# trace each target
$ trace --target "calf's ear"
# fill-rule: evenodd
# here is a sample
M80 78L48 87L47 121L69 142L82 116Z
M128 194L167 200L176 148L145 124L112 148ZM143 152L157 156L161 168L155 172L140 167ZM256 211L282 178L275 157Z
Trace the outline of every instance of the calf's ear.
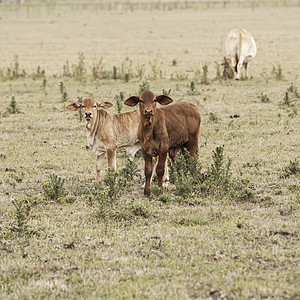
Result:
M73 111L77 111L81 109L81 104L77 102L75 102L68 104L66 107L67 109Z
M128 106L134 107L135 106L139 103L140 100L139 97L135 96L131 96L131 97L125 100L124 104Z
M165 95L159 95L161 96L157 96L156 101L157 102L161 104L162 105L167 105L173 102L173 100L169 97Z
M107 102L106 101L99 103L98 108L99 109L107 109L113 106L114 105L110 102Z

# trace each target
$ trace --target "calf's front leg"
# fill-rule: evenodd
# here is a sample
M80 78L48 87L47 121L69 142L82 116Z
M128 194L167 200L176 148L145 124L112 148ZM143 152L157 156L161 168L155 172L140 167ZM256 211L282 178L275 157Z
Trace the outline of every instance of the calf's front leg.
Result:
M107 149L108 166L108 168L111 170L109 171L115 172L116 170L116 149Z
M144 155L145 167L145 176L146 180L144 190L144 194L147 198L148 197L150 196L150 185L153 169L152 161L152 157L148 155Z
M96 162L96 177L95 184L97 185L99 182L103 168L103 163L105 155L105 152L104 152L99 155L97 155Z
M162 188L163 186L163 179L165 172L166 163L167 153L163 153L165 154L160 154L159 157L158 163L156 169L156 173L158 177L158 186Z

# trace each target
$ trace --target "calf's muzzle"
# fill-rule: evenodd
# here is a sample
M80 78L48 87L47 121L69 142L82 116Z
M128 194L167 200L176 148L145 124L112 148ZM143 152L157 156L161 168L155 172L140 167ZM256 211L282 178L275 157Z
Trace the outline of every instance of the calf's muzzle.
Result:
M92 118L92 113L90 112L85 112L85 118L88 119Z

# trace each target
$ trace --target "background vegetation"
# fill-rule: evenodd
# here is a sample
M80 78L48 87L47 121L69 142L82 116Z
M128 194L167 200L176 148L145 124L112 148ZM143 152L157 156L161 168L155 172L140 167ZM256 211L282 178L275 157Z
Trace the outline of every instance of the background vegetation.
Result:
M180 9L169 11L135 11L121 14L99 11L97 15L51 15L47 16L7 14L1 18L0 79L1 102L0 125L0 293L3 298L152 298L248 299L256 298L299 299L299 201L300 191L299 86L299 7L271 7L246 8ZM166 93L176 101L189 101L199 106L202 117L198 155L194 160L181 155L170 169L170 184L162 192L152 185L152 198L143 199L143 159L139 156L131 163L121 151L117 161L118 173L106 175L98 188L94 188L95 156L86 146L84 123L81 115L65 110L66 103L87 97L114 102L111 113L129 109L121 104L126 97L137 94L144 89L150 89L158 94ZM234 27L247 28L257 41L258 54L254 62L250 64L250 80L233 81L223 77L222 68L226 35Z

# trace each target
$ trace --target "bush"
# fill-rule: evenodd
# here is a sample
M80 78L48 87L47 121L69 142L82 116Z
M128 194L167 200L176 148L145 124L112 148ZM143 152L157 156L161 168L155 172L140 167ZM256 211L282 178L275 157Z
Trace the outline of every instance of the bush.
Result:
M117 172L113 174L110 170L106 170L106 174L101 183L94 189L89 197L89 203L96 203L97 207L96 210L96 214L95 214L97 218L102 220L106 218L110 218L114 207L121 194L124 190L126 186L126 179L118 174Z
M261 102L264 103L269 103L270 101L269 97L262 92L261 91L261 95L257 98L260 98Z
M294 160L290 160L289 165L284 167L282 170L283 172L281 176L283 178L287 178L293 175L295 175L300 174L300 167L299 162L296 157Z
M30 207L28 204L25 199L17 199L11 198L11 202L14 208L14 218L10 224L10 229L11 231L19 233L26 232L28 228L27 224L29 215Z
M282 80L284 78L281 65L279 64L278 63L277 67L273 66L272 73L273 74L274 74L276 79L278 80Z
M42 184L44 194L47 199L54 200L60 202L61 202L66 194L67 194L65 189L64 187L65 179L64 179L59 176L55 174L50 174L49 179Z
M138 94L139 95L145 91L150 90L150 82L146 80L145 80L139 85L139 89Z
M214 197L218 196L234 198L234 199L242 201L248 200L254 197L254 193L248 181L244 180L238 180L232 177L232 174L230 169L231 165L231 159L226 160L224 154L224 146L219 146L212 152L212 159L213 161L210 165L207 171L203 171L197 155L195 157L191 157L186 151L177 155L175 163L170 165L169 168L170 182L175 184L175 189L174 194L183 198L191 197L195 195L210 196Z
M140 179L141 178L138 167L136 159L132 160L128 157L127 157L125 165L123 169L121 169L120 174L126 181L124 182L127 182L127 186L129 184L136 178Z
M11 114L15 114L20 113L20 111L18 107L17 108L17 103L15 97L16 96L12 96L10 103L7 109L7 113Z

